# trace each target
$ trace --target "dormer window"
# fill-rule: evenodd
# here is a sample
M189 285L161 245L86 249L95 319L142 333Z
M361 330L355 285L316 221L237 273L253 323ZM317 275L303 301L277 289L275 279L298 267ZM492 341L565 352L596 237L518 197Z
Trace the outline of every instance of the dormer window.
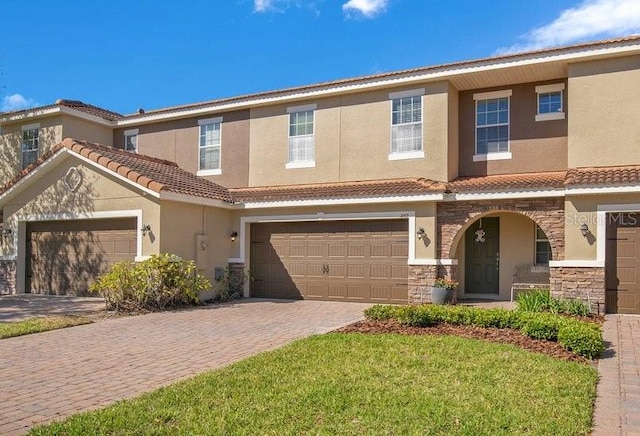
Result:
M39 124L34 124L30 125L22 126L22 141L21 145L22 157L22 170L37 160L38 156L39 142Z
M130 152L137 153L138 147L137 145L138 129L131 129L133 130L128 130L124 132L124 150Z

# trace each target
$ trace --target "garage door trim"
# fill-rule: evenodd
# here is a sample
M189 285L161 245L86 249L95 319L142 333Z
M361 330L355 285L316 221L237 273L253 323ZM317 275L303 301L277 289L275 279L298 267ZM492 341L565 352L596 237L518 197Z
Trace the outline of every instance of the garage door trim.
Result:
M244 216L240 219L239 240L239 246L240 252L238 258L229 258L227 262L232 263L246 264L246 248L248 233L246 231L248 224L279 222L298 222L321 221L340 221L371 220L408 219L408 231L409 235L415 235L416 230L415 215L415 211L406 210L404 211L372 212L346 213L325 213L289 215ZM415 238L410 237L408 249L408 263L413 265L416 261L415 256Z

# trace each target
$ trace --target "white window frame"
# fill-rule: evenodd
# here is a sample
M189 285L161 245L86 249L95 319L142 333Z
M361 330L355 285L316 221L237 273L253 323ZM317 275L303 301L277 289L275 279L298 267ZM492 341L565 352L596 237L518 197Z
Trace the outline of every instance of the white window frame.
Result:
M474 106L474 149L473 162L483 161L504 160L512 159L512 155L510 147L511 107L511 103L512 89L507 89L505 90L493 91L473 94ZM507 142L507 151L502 152L478 153L477 146L478 145L477 140L478 124L477 120L478 116L478 102L483 100L496 99L499 98L508 98L507 129L508 129ZM505 124L502 123L494 125L484 125L480 127L487 127L500 126Z
M129 130L125 130L123 134L124 138L124 142L123 149L126 151L134 153L138 153L138 146L139 148L138 139L139 129L131 129ZM127 149L127 139L131 137L135 137L135 149L133 150Z
M540 264L537 262L538 254L538 242L546 242L549 246L549 262L553 261L553 255L550 243L548 237L542 228L541 228L536 224L534 224L534 265L547 266L550 264L548 263L544 264ZM539 238L538 235L538 228L545 234L545 238Z
M222 146L223 124L223 117L211 118L198 120L198 158L196 175L200 176L221 175L222 173ZM204 169L200 169L200 154L202 149L217 148L219 151L219 164L218 168ZM202 130L203 126L211 125L214 124L219 124L219 130L220 132L218 144L203 146L201 142L202 136Z
M565 119L564 97L565 83L559 83L555 84L535 86L537 113L535 117L536 122L542 121L557 120ZM555 93L560 92L561 111L557 112L545 113L540 113L540 98L541 94L551 93Z
M20 143L21 151L21 162L20 160L21 169L25 169L29 165L34 162L38 159L40 147L39 142L39 136L40 124L36 123L22 126L21 127ZM35 140L35 148L30 148L26 151L23 146L24 142L24 133L28 131L36 131ZM25 151L35 152L35 159L31 160L29 164L24 165L24 159Z
M389 93L390 115L389 148L388 161L396 160L419 159L425 157L424 148L424 101L423 97L425 93L425 88L418 88L420 89L415 89ZM421 150L408 152L393 152L393 130L394 126L417 124L419 123L407 123L393 124L393 104L394 100L412 97L421 97L420 119L421 117L420 126Z
M285 166L286 169L309 168L313 168L316 166L315 157L315 141L316 121L315 119L317 107L316 103L305 105L288 107L286 111L287 113L287 162ZM311 138L313 141L313 158L309 160L299 161L290 161L291 151L291 142L292 138ZM297 113L304 112L308 112L312 111L312 125L313 133L305 135L297 135L291 136L291 115Z

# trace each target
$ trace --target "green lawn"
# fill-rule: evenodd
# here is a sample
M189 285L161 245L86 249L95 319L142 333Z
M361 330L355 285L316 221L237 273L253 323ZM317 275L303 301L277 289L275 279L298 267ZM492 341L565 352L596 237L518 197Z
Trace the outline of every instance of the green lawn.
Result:
M70 435L103 434L131 435L152 434L262 434L439 434L494 435L503 434L576 435L589 433L597 373L590 365L556 360L546 356L523 351L517 347L455 337L345 334L328 334L298 341L282 349L259 355L236 364L98 411L79 414L65 421L34 429L34 435Z
M35 318L14 322L0 322L0 339L24 335L69 327L91 323L92 321L88 318L80 316L48 316L50 317Z

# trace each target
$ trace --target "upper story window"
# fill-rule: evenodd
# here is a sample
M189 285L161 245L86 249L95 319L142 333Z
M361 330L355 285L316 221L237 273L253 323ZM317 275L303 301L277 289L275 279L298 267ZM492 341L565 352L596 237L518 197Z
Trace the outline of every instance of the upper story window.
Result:
M542 229L537 225L535 227L536 234L535 235L535 261L536 265L549 265L549 261L552 260L552 253L550 244L548 238Z
M22 140L21 144L22 160L22 169L26 168L27 166L36 161L38 157L39 141L39 132L40 124L33 124L31 125L22 126Z
M214 175L221 174L221 137L222 117L217 117L198 121L199 129L199 168L198 175Z
M535 88L537 96L537 113L535 119L537 121L557 120L565 118L563 103L563 97L565 86L563 82L559 84L555 84L538 86Z
M390 160L400 159L419 158L424 157L423 146L422 111L422 96L426 90L422 89L392 93L388 95L392 104L391 137L391 151L389 157Z
M137 146L138 134L138 129L131 129L133 130L128 130L124 132L124 150L127 151L137 153L138 145Z
M314 117L316 104L303 106L291 107L286 110L289 115L288 154L288 162L285 168L296 168L315 167Z
M500 91L474 94L474 99L476 103L476 152L474 156L474 161L507 159L511 158L509 143L510 129L510 102L511 90Z

